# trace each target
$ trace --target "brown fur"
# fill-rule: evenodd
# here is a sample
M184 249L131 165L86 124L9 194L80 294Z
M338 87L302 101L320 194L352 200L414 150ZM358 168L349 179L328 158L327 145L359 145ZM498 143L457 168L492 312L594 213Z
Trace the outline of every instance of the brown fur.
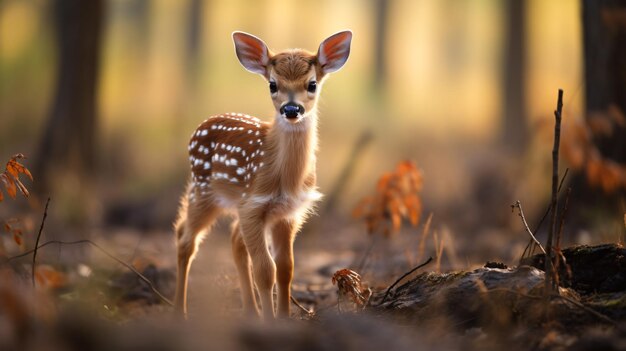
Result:
M311 79L321 84L325 74L315 55L303 50L295 49L272 55L260 39L241 33L234 33L238 56L243 65L255 73L261 73L278 85L278 92L271 95L278 114L273 122L262 122L256 118L240 114L225 114L214 116L203 122L193 134L189 145L192 179L181 202L178 219L175 225L178 248L178 272L175 305L178 310L186 314L186 292L189 267L203 234L220 214L231 213L236 217L232 232L232 250L240 279L244 312L258 314L258 309L251 282L253 278L259 293L263 314L266 319L274 317L272 291L274 284L278 282L278 316L289 317L290 286L293 275L293 243L296 234L313 204L319 198L315 184L315 154L317 147L317 129L316 94L306 91ZM277 111L288 101L298 101L307 111L297 118L287 119ZM270 230L275 257L271 257L265 234L266 229ZM351 34L341 42L345 46L346 39L349 45Z

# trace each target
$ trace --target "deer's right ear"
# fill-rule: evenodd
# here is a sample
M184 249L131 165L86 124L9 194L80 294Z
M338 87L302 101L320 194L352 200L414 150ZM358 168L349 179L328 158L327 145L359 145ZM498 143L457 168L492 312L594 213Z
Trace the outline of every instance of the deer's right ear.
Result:
M260 39L252 35L242 32L234 32L232 33L236 54L239 60L244 67L251 72L260 74L265 76L267 71L267 66L269 62L269 51L265 43Z

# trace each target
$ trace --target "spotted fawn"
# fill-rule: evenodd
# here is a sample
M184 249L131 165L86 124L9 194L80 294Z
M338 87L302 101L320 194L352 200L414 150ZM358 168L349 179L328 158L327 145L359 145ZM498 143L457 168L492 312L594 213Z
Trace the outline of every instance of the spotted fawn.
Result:
M276 111L272 122L265 122L251 116L239 113L229 113L213 116L202 122L192 135L188 146L191 169L191 179L182 198L175 227L178 257L175 309L187 315L187 284L190 265L202 238L219 216L228 214L235 218L231 235L232 251L239 276L244 313L258 315L259 311L253 288L253 281L257 288L264 319L274 319L273 287L277 281L277 313L279 317L288 317L290 312L290 290L294 268L293 243L296 235L314 204L321 196L316 187L317 112L316 105L321 86L328 74L339 70L348 60L352 35L349 30L334 34L323 41L316 53L295 49L274 53L257 37L241 32L232 33L236 54L241 64L249 71L262 75L269 84L269 91Z

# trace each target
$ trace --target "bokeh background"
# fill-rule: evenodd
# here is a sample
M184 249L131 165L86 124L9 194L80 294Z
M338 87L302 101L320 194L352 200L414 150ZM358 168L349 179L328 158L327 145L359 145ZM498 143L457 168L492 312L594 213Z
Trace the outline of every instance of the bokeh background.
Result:
M624 88L618 84L591 85L584 76L593 67L617 67L623 76L624 7L609 1L599 3L574 0L474 1L348 0L344 1L144 0L69 1L7 0L0 1L0 159L22 152L29 157L25 163L35 174L31 200L5 201L0 207L2 216L39 217L45 198L53 197L49 235L90 236L124 228L141 232L169 232L189 171L186 154L188 137L198 124L212 114L233 111L269 118L273 112L265 81L243 69L235 57L230 32L240 30L258 35L273 49L300 47L315 51L322 40L338 30L351 29L354 35L349 63L325 83L320 104L319 186L328 196L312 230L322 237L344 227L363 228L349 216L358 199L372 191L378 177L404 159L414 160L424 173L423 218L432 211L435 221L468 251L511 258L519 255L526 242L521 224L509 205L520 199L531 222L537 222L549 200L553 112L559 87L565 90L564 129L585 125L590 110L603 112L620 103ZM573 190L585 196L571 198L574 205L610 204L607 211L583 210L567 222L574 228L566 237L569 242L620 241L623 235L623 173L618 173L618 185L606 189L586 183L584 151L575 137L563 137L580 157L562 158L561 175L570 160L577 168L568 175L567 185L582 177ZM624 125L617 107L606 149L616 151L616 173L624 170ZM594 90L604 97L592 107L586 100ZM585 52L585 27L589 33L587 58Z
M516 266L530 240L512 203L520 200L528 222L541 242L546 242L547 222L535 231L550 202L553 130L558 88L564 91L559 177L565 177L559 199L563 225L560 245L624 242L626 203L626 2L622 0L176 0L0 0L0 166L18 152L29 157L21 162L33 172L34 181L21 177L31 196L11 199L0 181L4 199L0 204L0 349L165 349L286 349L345 344L341 349L469 349L526 348L531 337L562 342L566 349L582 330L564 324L568 338L552 333L541 320L541 330L498 323L496 334L485 328L461 329L450 321L410 325L361 313L342 313L332 278L339 269L350 268L361 274L365 285L379 292L431 255L435 262L421 271L468 270L482 266L488 260ZM235 55L230 34L237 29L261 37L274 50L299 47L315 51L323 39L345 28L354 32L349 62L324 83L320 104L320 144L317 167L319 188L326 196L302 230L295 245L295 274L292 290L294 297L317 314L310 315L293 306L293 319L312 319L268 326L241 319L237 277L230 250L228 220L220 221L202 246L190 274L190 322L173 319L170 307L128 268L142 272L166 298L173 297L177 258L172 225L189 173L187 142L195 127L212 114L237 111L268 119L274 114L266 81L242 68ZM394 235L368 234L363 218L353 218L354 207L375 191L378 179L408 159L421 170L419 224L403 220ZM30 256L39 232L42 244L61 239L66 243L49 245ZM47 197L51 198L43 231L39 231ZM393 214L382 210L381 217L389 222ZM505 344L491 344L494 336Z

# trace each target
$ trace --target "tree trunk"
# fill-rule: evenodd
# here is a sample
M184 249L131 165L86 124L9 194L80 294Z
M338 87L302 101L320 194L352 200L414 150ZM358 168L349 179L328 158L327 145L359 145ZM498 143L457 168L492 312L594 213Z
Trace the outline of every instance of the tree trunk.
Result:
M503 67L504 85L504 98L503 121L501 135L503 144L508 151L519 155L526 149L528 136L526 103L525 99L526 75L526 62L525 55L526 49L525 20L526 0L512 0L504 3L506 36L505 34Z
M590 117L597 113L606 113L613 104L624 113L626 109L626 20L626 0L582 0L582 16L583 28L586 117ZM595 220L598 214L612 218L620 218L626 210L623 206L626 193L623 187L612 194L605 194L601 188L589 186L584 172L579 172L572 181L572 203L575 208L576 218L584 224ZM594 136L593 141L600 153L602 158L615 162L623 167L626 165L626 125L615 123L612 135Z
M373 82L375 91L383 91L386 77L386 41L389 4L389 0L374 0L375 21L374 64L374 78Z
M95 151L96 140L97 112L96 103L102 22L104 9L103 0L57 0L54 6L54 15L57 32L58 62L56 89L53 102L40 143L35 165L36 183L41 191L50 192L54 175L60 172L66 175L68 171L82 178L93 175L96 162Z
M626 20L623 19L626 14L626 1L606 0L583 0L583 27L584 45L585 89L586 111L588 116L594 112L605 112L612 105L619 107L622 112L626 111ZM626 127L622 126L617 128L612 136L595 140L603 156L611 159L622 164L626 163Z

